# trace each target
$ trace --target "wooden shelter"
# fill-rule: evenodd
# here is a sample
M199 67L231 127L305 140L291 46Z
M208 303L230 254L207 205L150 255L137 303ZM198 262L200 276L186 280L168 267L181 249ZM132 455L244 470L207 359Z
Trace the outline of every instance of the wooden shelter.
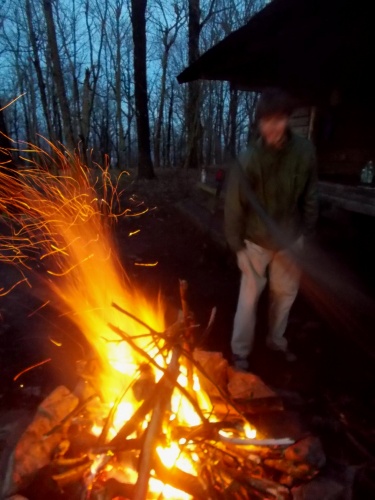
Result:
M177 78L180 83L201 79L229 81L236 88L253 91L259 91L268 86L279 86L289 91L297 100L300 106L314 111L305 119L304 129L312 131L320 159L320 177L349 182L358 182L361 166L370 158L375 159L375 89L371 67L375 57L375 33L373 29L375 7L373 3L362 0L353 3L348 0L274 0L253 16L245 26L233 32L205 53L194 63L185 69Z

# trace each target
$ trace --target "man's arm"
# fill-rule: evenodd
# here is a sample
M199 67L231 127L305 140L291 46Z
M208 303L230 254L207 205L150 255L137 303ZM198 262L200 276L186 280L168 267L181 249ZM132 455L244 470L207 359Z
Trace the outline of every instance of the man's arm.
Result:
M224 220L224 228L227 241L231 249L236 252L244 248L244 233L245 219L244 208L241 203L240 182L238 170L238 165L233 165L230 172L225 199Z

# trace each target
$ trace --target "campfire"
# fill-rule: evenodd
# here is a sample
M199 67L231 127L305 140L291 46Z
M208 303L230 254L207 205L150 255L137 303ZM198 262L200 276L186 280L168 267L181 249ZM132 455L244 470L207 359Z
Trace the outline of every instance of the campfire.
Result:
M220 353L204 352L196 347L197 326L186 299L187 283L180 281L181 313L173 325L165 325L163 304L146 298L131 282L117 257L112 236L113 226L122 217L137 217L147 210L141 205L121 210L121 177L113 181L107 168L88 169L79 158L50 145L51 153L25 144L31 166L11 175L5 164L0 168L1 210L9 225L10 233L0 238L0 254L3 261L16 265L28 285L32 287L32 260L44 267L44 285L54 294L55 306L78 326L90 347L85 358L75 366L80 380L73 392L60 385L43 400L36 411L34 419L18 441L9 460L3 495L27 494L28 488L47 474L51 498L54 490L66 494L65 498L134 500L164 498L174 499L287 499L292 497L291 488L315 477L324 462L310 451L320 446L311 435L296 443L288 437L280 439L259 435L248 417L252 405L254 375L234 372ZM274 394L263 385L262 399L275 400ZM213 328L215 312L213 310L204 335Z

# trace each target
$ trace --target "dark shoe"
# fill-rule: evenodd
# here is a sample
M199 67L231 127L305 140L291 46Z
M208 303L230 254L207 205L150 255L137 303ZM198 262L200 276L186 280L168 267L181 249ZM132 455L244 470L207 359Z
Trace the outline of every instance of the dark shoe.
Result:
M297 361L297 357L294 353L287 349L285 351L274 347L270 345L267 345L268 348L272 351L278 354L283 357L284 360L288 362L293 362Z
M233 355L232 358L232 362L233 366L236 370L245 372L248 371L249 367L248 359L237 355Z

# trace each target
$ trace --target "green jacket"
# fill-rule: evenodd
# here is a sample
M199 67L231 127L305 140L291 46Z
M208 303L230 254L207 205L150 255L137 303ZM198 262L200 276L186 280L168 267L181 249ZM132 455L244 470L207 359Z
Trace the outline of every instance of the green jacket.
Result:
M226 193L225 208L225 232L228 243L231 248L235 252L243 248L245 239L253 242L265 248L275 250L288 245L302 235L307 235L313 231L318 215L315 148L310 141L290 132L285 146L280 149L271 148L265 144L261 138L256 139L237 164L233 165L230 174ZM249 188L272 221L277 225L283 241L276 243L274 238L264 221L263 217L256 212L249 201ZM241 175L238 168L242 168L245 175ZM243 184L248 181L247 191Z

